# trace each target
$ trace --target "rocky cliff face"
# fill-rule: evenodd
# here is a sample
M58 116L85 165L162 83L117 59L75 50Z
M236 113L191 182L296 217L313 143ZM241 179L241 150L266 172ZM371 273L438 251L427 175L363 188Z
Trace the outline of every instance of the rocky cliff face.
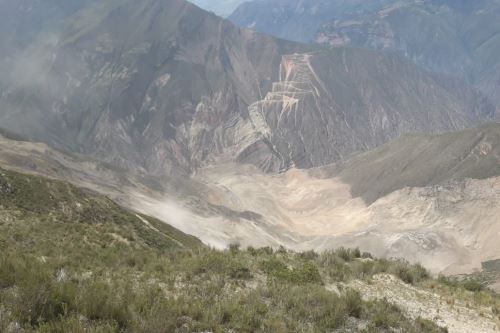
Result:
M57 44L45 50L40 50L32 73L41 78L34 82L22 80L16 74L2 100L5 111L0 117L2 126L40 140L72 150L95 155L116 164L131 167L141 166L152 172L175 168L187 171L214 154L219 154L239 140L233 129L235 124L248 121L247 106L258 98L272 77L277 76L281 55L294 51L299 45L275 40L269 37L238 29L229 23L186 2L173 0L163 1L150 0L139 4L134 1L107 1L90 7L68 20L68 30L58 36Z
M354 152L368 150L403 134L413 132L439 132L464 128L475 122L475 118L491 118L495 110L481 94L471 91L463 84L439 78L421 71L409 62L395 55L385 55L367 50L341 49L328 52L286 55L281 62L280 79L273 83L265 98L250 105L249 114L258 131L272 146L274 155L263 154L259 146L250 146L240 158L244 161L259 161L258 165L265 169L283 170L291 167L306 168L314 167L345 159Z
M316 36L316 40L334 45L352 45L382 49L396 50L422 65L434 71L446 73L464 78L478 87L490 97L499 109L500 65L498 60L500 53L500 24L498 18L500 14L500 2L492 0L470 2L440 1L416 2L412 1L394 4L372 14L358 17L354 20L349 19L341 20L323 26ZM412 29L416 26L423 27L420 29Z
M1 94L0 126L30 139L93 156L121 167L144 170L151 174L189 173L202 166L235 161L257 165L267 171L282 171L294 166L304 168L323 165L344 158L356 151L369 149L407 132L437 132L467 127L491 118L494 110L483 97L465 84L433 76L396 56L356 49L320 50L315 47L284 41L239 28L182 0L108 1L90 4L65 20L65 28L56 32L53 42L40 36L23 51L10 73L9 80Z

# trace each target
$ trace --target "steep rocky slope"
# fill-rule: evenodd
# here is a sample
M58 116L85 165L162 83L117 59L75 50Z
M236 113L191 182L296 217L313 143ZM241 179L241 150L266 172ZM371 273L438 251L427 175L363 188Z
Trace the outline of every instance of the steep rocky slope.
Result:
M71 150L91 153L109 159L119 165L147 167L151 172L177 167L185 170L191 168L201 157L222 149L234 140L230 124L244 118L246 105L257 98L280 59L280 54L294 50L297 45L280 42L267 37L239 30L219 18L181 0L155 1L151 0L140 4L136 2L107 1L87 8L69 21L67 30L60 37L54 58L50 49L45 58L38 59L40 79L33 82L14 82L4 94L5 110L2 114L2 126Z
M239 161L256 163L265 170L285 170L291 167L304 168L319 166L344 159L354 152L368 150L406 133L425 133L440 132L468 127L477 116L482 119L492 117L495 110L481 94L468 90L467 86L457 81L447 80L446 83L439 78L422 71L401 57L394 55L385 55L367 50L355 49L340 49L327 52L287 55L281 62L280 79L272 84L272 88L263 99L249 106L250 117L258 130L271 143L276 154L270 159L260 144L251 146L240 156ZM456 110L472 110L472 115Z
M356 151L369 149L407 132L436 132L465 128L491 118L495 109L479 94L465 84L436 77L395 56L353 49L328 51L277 39L241 29L182 0L107 1L88 5L69 18L53 43L38 42L25 50L26 57L20 57L0 98L0 126L28 138L71 151L86 154L127 169L144 170L151 174L187 174L205 165L235 161L257 165L267 171L285 170L293 166L302 167L319 166L347 156Z
M95 0L51 0L47 1L33 0L5 1L0 1L0 13L2 13L2 19L0 22L0 51L5 58L8 54L5 53L22 49L31 43L38 37L39 33L49 34L58 31L64 23L66 18L94 1Z

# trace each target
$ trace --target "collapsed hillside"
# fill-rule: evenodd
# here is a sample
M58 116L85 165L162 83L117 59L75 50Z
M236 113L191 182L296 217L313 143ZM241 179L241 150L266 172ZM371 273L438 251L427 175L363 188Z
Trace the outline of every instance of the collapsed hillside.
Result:
M453 300L470 302L471 312L478 313L482 308L483 318L473 317L477 326L488 325L495 332L498 319L493 311L500 307L499 298L485 290L467 291L465 284L432 280L421 266L398 261L372 259L368 253L343 249L317 254L313 252L296 253L268 248L241 250L236 245L223 252L205 248L197 240L151 218L125 210L106 198L62 182L17 173L0 169L0 331L5 332L81 332L223 332L229 330L240 332L343 332L347 331L390 332L395 329L407 332L446 332L428 319L424 319L377 297L363 300L355 285L368 286L372 277L382 273L394 275L403 284L411 284L417 289L448 296ZM442 326L467 327L475 322L459 322L466 317L451 320L443 312ZM452 333L465 331L451 329Z

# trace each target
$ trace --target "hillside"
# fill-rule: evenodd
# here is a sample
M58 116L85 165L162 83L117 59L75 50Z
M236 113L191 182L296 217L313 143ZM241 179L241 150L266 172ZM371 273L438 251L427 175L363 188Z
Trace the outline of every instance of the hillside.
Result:
M354 157L347 162L327 169L338 169L332 173L344 180L351 186L353 196L362 196L369 204L394 191L409 187L422 187L459 182L469 179L481 180L500 176L500 153L498 149L500 140L500 123L493 123L477 128L435 136L413 135L405 136L373 151Z
M446 332L428 319L431 312L424 311L418 315L408 311L407 305L395 306L377 296L363 299L357 289L367 288L388 278L401 288L416 288L417 292L452 299L457 305L441 309L440 326L451 326L449 332L464 332L473 325L484 328L484 332L496 332L497 319L492 309L498 309L500 300L490 292L446 279L432 280L421 266L412 266L400 261L377 260L356 250L341 249L321 254L310 252L296 253L268 248L242 250L233 245L229 251L219 252L200 245L199 241L151 218L135 214L118 206L108 199L65 183L34 176L29 176L0 169L0 249L0 331L5 332L63 332L177 332L234 330L240 332L342 331L389 332L396 329L406 332ZM461 303L467 301L474 308L464 313Z
M331 51L284 56L281 65L281 75L264 98L249 106L249 113L257 130L271 143L276 155L271 159L264 155L261 143L250 146L238 157L238 161L253 162L263 159L258 165L265 170L286 170L291 167L306 168L322 166L336 161L345 160L355 152L370 150L406 133L439 133L468 127L478 119L487 119L493 117L494 109L484 96L468 87L458 80L444 80L420 69L405 59L394 54L386 54L360 49L336 49Z
M56 260L62 256L77 256L87 251L89 256L82 256L77 264L86 266L87 262L103 255L107 246L125 253L126 249L163 251L177 249L195 249L203 245L198 239L187 235L155 219L128 211L107 198L90 191L77 188L73 185L36 176L29 176L1 169L0 174L0 201L2 228L0 235L4 253L23 253L27 255L35 254ZM34 236L42 241L33 241Z

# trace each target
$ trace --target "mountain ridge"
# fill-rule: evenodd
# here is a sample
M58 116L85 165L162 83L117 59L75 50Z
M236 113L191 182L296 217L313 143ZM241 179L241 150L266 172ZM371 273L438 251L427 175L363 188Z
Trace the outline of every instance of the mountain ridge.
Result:
M307 2L295 1L266 0L262 1L251 1L237 8L230 19L240 26L247 27L283 38L307 42L315 42L333 47L350 46L396 51L422 66L434 71L455 76L473 84L484 92L495 104L498 111L499 105L498 78L498 51L500 27L497 18L500 8L500 3L495 0L473 1L417 1L413 0L395 1L374 1L369 4L357 1L339 1L327 2L320 0Z

